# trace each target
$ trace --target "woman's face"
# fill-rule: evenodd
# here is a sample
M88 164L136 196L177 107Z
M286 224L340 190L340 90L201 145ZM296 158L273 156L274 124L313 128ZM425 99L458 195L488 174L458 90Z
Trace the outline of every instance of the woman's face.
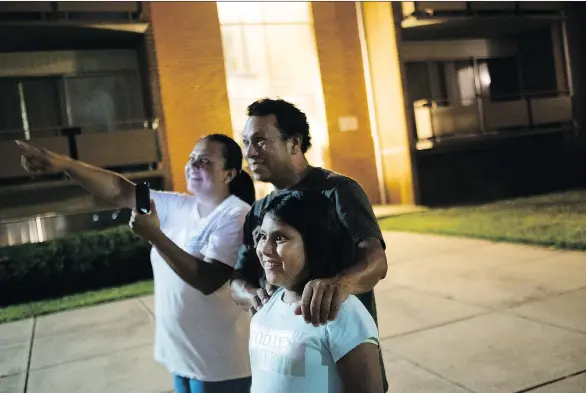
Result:
M195 146L185 167L185 173L187 184L187 189L192 193L196 195L213 195L217 193L219 189L227 186L235 174L235 170L228 170L224 169L225 161L223 154L223 147L221 143L214 141L210 141L203 139Z
M256 249L258 257L266 274L267 281L271 284L292 290L307 277L308 273L306 268L304 244L301 234L291 226L282 222L282 221L270 214L264 216L259 235L259 240Z

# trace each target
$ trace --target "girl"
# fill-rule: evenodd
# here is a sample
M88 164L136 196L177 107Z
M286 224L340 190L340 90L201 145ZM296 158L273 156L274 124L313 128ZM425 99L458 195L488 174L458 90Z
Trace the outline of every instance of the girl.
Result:
M331 202L319 192L301 191L287 191L276 194L263 212L256 250L269 283L280 287L270 299L252 318L249 347L253 379L251 393L383 393L377 329L374 320L359 300L353 295L342 303L337 318L320 327L306 324L303 318L294 312L305 285L309 280L332 277L347 267L352 260L354 249L351 237L339 220ZM329 303L332 299L322 299Z
M130 226L134 232L152 244L151 261L154 275L156 331L155 340L155 359L164 365L173 375L177 393L248 393L251 385L247 343L249 332L249 316L235 305L230 296L228 285L242 240L242 229L245 218L254 200L254 187L251 178L242 170L242 154L239 145L227 135L215 134L203 138L192 151L185 169L187 188L193 195L155 191L151 192L151 213L144 215L133 212ZM30 171L63 171L90 192L122 207L135 208L135 184L116 173L92 166L46 150L38 149L23 142L16 142L23 151L23 166Z

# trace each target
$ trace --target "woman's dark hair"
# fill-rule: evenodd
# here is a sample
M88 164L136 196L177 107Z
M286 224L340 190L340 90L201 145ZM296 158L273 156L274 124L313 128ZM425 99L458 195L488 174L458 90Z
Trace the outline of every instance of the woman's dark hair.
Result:
M298 286L302 289L308 280L333 277L345 269L353 260L355 252L355 243L350 233L340 220L335 209L335 202L324 196L321 192L308 190L307 191L285 190L274 195L261 214L261 224L266 214L270 214L282 222L288 224L299 232L303 240L306 260L306 265L309 269L309 276Z
M230 193L236 196L249 204L255 203L255 190L253 181L249 174L242 170L242 165L243 157L241 147L229 136L222 134L212 134L204 137L203 140L211 141L221 143L223 147L223 154L225 161L224 169L230 170L235 169L237 174L232 180L229 185L229 189Z

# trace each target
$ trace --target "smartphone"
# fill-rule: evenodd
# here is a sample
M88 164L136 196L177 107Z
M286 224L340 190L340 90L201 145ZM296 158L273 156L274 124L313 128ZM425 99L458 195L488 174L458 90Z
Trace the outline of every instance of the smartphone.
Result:
M135 195L136 199L135 201L136 207L136 211L140 214L146 214L150 213L150 184L147 182L137 183L135 190Z

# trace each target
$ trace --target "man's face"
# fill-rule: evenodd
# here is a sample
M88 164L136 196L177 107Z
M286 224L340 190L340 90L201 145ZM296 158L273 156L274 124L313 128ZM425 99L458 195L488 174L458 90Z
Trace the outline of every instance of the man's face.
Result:
M279 177L282 168L286 167L292 160L291 141L284 138L279 130L276 126L276 119L274 115L267 116L251 116L247 121L243 133L243 153L253 174L255 179L260 181L273 183Z

